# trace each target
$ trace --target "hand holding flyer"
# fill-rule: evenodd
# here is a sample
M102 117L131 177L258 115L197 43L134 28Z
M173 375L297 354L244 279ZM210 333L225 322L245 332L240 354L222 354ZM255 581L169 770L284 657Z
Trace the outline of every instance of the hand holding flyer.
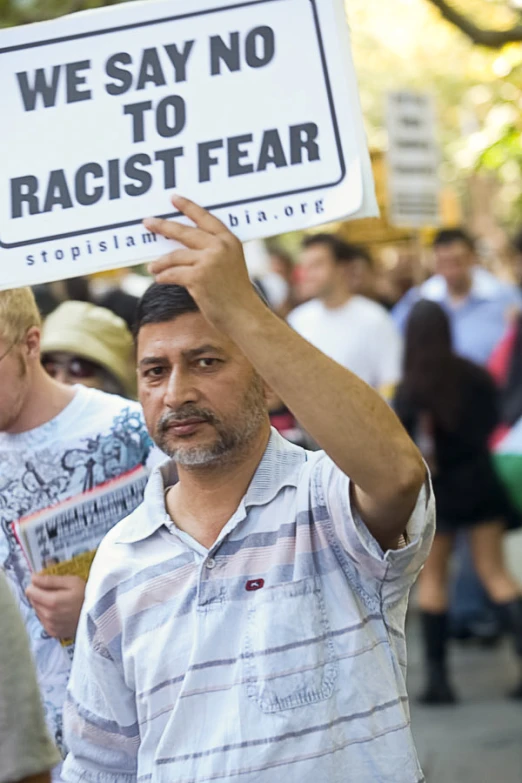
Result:
M27 588L26 594L46 632L52 637L64 640L64 644L72 644L76 633L79 618L84 599L86 579L69 575L54 576L48 575L33 575L31 585Z
M14 532L24 552L32 572L40 576L36 578L27 593L47 631L52 635L60 635L60 629L56 624L56 606L49 602L49 591L59 590L66 583L58 581L68 576L67 586L72 585L72 580L85 583L98 546L103 537L115 524L133 511L141 501L147 478L147 470L140 466L132 471L89 491L19 520L14 525ZM70 624L69 616L74 615L74 605L72 612L67 608L71 601L61 601L59 606L64 609L65 621Z

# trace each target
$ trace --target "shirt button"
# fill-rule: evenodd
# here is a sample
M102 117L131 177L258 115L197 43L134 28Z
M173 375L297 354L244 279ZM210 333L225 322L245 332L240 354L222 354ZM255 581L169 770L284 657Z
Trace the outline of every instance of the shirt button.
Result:
M209 558L206 562L206 568L211 570L216 566L216 562L213 558Z

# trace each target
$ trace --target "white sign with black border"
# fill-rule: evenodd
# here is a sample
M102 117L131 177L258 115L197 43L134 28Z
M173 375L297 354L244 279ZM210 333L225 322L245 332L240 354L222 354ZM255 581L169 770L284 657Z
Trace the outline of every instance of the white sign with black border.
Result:
M0 31L0 66L2 114L0 141L3 175L0 182L0 289L34 284L138 263L166 252L173 244L146 231L140 222L147 216L177 217L168 195L177 191L209 209L244 241L301 229L340 218L376 215L377 208L342 0L150 0L67 16L53 21Z

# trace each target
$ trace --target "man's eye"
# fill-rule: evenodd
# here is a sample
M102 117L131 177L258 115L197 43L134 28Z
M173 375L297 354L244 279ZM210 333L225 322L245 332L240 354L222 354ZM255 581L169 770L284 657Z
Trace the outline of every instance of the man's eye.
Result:
M156 367L149 368L144 374L146 378L157 378L162 376L164 372L164 368L160 366L156 366Z
M204 369L208 369L215 366L219 361L218 359L212 358L201 358L197 360L197 366L200 368Z

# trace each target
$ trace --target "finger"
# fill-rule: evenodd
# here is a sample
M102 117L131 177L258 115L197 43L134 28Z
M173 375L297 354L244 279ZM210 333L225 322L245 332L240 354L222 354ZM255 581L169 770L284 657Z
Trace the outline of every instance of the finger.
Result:
M152 217L143 220L143 224L147 230L153 233L158 234L166 238L179 242L189 248L196 249L203 249L209 246L211 239L211 235L203 230L175 221Z
M40 574L33 574L32 579L32 585L42 590L52 590L67 589L71 578L72 577Z
M173 267L175 268L170 268L155 275L155 280L158 284L169 285L177 285L190 290L190 284L192 281L190 272L192 271L186 267Z
M29 586L26 591L26 595L29 600L35 609L40 610L50 610L56 608L56 592L43 590L34 586Z
M178 250L171 253L167 254L152 262L148 265L148 269L151 274L155 275L167 269L181 267L192 267L198 258L197 252L190 250Z
M50 636L54 636L56 628L53 622L50 618L45 616L37 611L36 613L39 621L45 630Z
M230 233L227 227L219 220L208 211L188 199L176 194L172 196L171 200L174 206L181 212L192 220L199 228L208 233L218 235L225 233Z
M49 624L54 624L55 621L52 612L42 607L38 608L35 608L35 611L39 620L46 629Z

